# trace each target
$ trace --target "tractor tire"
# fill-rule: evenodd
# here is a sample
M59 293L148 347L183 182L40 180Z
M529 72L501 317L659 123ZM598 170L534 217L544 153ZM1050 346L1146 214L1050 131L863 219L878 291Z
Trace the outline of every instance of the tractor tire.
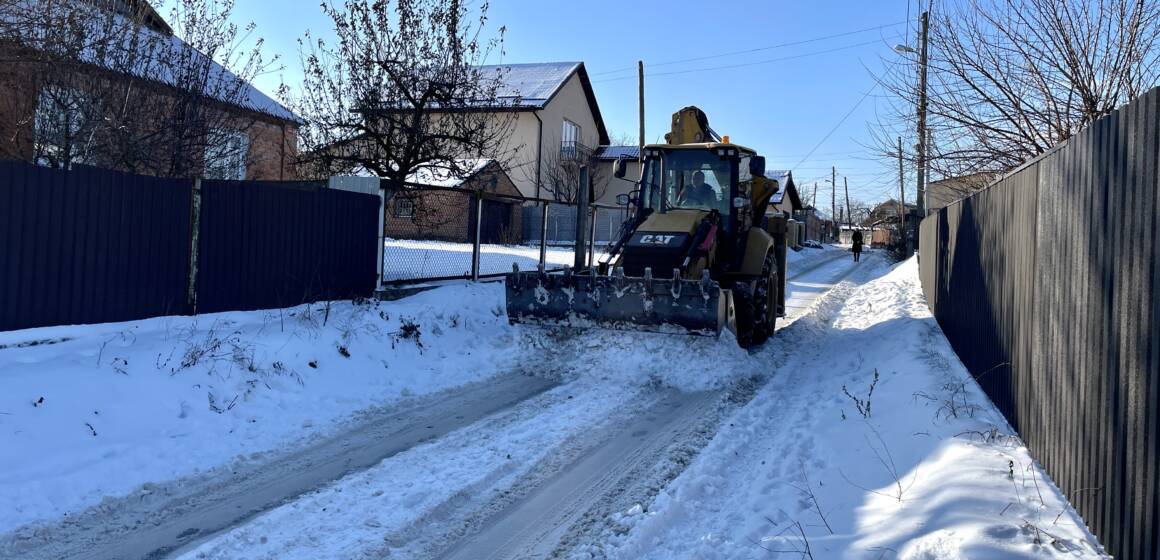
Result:
M732 290L736 309L737 341L742 348L751 348L765 342L774 333L776 320L776 302L778 281L775 255L771 252L766 255L761 276L751 281L735 282Z

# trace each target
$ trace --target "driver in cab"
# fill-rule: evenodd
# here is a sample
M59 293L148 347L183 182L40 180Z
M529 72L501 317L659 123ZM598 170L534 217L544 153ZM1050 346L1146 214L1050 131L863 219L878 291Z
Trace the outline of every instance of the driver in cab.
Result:
M682 191L678 201L680 206L689 207L715 208L718 204L718 199L716 191L712 187L705 183L705 174L701 171L695 171L692 175L692 182L690 186Z

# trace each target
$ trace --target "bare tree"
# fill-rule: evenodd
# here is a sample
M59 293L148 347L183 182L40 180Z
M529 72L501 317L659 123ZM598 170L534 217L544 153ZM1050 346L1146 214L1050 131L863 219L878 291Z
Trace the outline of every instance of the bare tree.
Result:
M227 169L244 171L252 129L265 107L256 107L250 81L277 61L262 58L262 39L251 40L253 24L242 28L231 22L233 0L177 0L171 12L172 27L143 2L102 3L77 0L0 0L0 57L7 64L16 87L32 94L0 100L5 114L15 117L7 127L0 127L0 156L64 168L80 163L104 166L132 172L174 177L194 177Z
M982 172L1004 172L1048 150L1159 82L1160 71L1160 3L1144 0L952 0L935 4L931 17L929 36L929 85L928 124L934 140L929 153L931 170L947 178ZM876 129L879 152L895 158L894 138L900 133L912 135L917 86L913 65L891 63L881 83L898 101L885 125Z
M290 101L307 122L300 133L304 148L303 164L315 174L362 170L386 179L393 188L401 190L410 174L421 168L449 176L466 176L480 159L494 159L506 163L513 149L508 145L518 99L502 90L502 69L480 67L494 50L502 50L502 26L496 38L482 38L488 6L485 1L472 16L459 0L348 0L340 7L323 1L322 9L333 22L337 41L332 45L309 34L300 40L304 78L299 93Z
M859 199L851 199L850 204L850 221L854 224L865 225L865 223L870 217L873 207L869 204Z
M579 201L580 171L582 166L587 166L589 173L589 184L592 191L590 202L594 202L604 196L608 186L612 170L610 165L603 165L595 156L594 150L581 146L564 146L557 150L549 150L543 155L542 180L542 191L544 196L563 203L575 204Z

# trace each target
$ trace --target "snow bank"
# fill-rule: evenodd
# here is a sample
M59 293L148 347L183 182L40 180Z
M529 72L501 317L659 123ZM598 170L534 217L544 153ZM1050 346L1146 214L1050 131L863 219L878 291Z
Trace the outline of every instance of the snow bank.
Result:
M1026 448L970 378L924 305L913 258L864 286L842 285L820 304L819 312L790 327L800 346L747 406L738 411L690 466L646 508L634 508L616 516L606 544L597 552L616 558L768 558L777 556L827 558L992 558L1063 552L1076 556L1098 556L1098 546L1058 490L1029 455Z
M0 533L33 521L58 517L98 503L104 498L151 491L145 483L167 481L243 461L260 461L265 454L333 432L359 411L483 379L516 365L513 331L504 314L502 284L454 285L391 303L336 302L281 310L160 318L126 323L46 328L0 333L0 465Z

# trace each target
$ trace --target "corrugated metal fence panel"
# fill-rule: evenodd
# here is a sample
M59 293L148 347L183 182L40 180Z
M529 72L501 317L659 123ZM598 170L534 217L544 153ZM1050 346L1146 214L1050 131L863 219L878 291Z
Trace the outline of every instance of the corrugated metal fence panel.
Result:
M79 168L67 171L39 167L17 162L0 162L0 331L52 325L121 321L184 312L186 297L185 278L187 273L190 199L189 182L138 176L93 168Z
M202 200L198 260L198 312L209 312L283 307L313 301L371 295L375 287L379 201L377 196L323 188L325 184L207 181L202 184Z
M1153 90L1126 107L1097 122L1054 151L1002 179L992 187L929 216L922 225L920 274L929 305L964 364L1016 429L1109 552L1119 558L1154 558L1160 534L1160 487L1157 483L1160 409L1160 336L1154 335L1160 313L1160 258L1156 237L1160 167L1160 90Z

